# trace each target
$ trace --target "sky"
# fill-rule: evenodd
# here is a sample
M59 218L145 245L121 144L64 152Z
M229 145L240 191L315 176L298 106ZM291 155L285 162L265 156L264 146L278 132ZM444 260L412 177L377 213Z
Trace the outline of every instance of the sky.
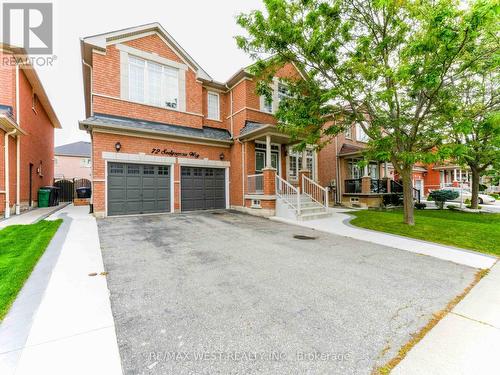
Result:
M53 0L54 24L54 54L58 58L52 67L36 68L56 113L64 129L56 130L55 141L56 146L82 140L90 140L89 136L78 128L78 121L85 118L80 47L80 38L92 35L158 21L182 47L216 80L224 82L239 69L251 63L250 57L237 48L234 36L242 34L243 30L236 24L235 17L239 13L262 8L261 0L204 0L158 1L142 0L138 1L96 0L77 1L73 0ZM29 2L49 2L47 1L31 1Z

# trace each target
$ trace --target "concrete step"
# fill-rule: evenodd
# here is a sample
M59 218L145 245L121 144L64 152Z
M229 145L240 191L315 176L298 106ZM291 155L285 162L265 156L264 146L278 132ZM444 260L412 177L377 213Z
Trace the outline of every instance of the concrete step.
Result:
M298 216L298 220L304 221L311 220L321 219L324 218L329 217L332 215L329 211L328 213L326 210L322 212L312 213L300 213L302 214Z
M326 212L325 208L323 206L315 205L317 206L301 207L301 214L305 214L320 213Z

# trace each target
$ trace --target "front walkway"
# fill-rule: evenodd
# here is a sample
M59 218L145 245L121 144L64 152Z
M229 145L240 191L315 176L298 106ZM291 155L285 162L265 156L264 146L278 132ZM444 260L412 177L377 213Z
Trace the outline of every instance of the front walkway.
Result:
M122 374L113 318L110 306L106 277L99 274L103 269L101 253L95 218L88 214L88 207L75 207L71 205L51 215L47 220L63 219L64 221L21 291L10 311L0 326L0 375L62 374ZM95 272L97 276L88 276Z
M345 213L353 209L330 208L332 215L331 217L316 220L304 221L294 221L276 217L270 218L274 220L302 226L325 232L331 233L399 249L433 257L476 268L487 269L491 268L495 263L497 258L492 256L481 254L476 252L444 245L413 239L397 235L389 234L371 230L359 228L349 224L349 222L353 217Z

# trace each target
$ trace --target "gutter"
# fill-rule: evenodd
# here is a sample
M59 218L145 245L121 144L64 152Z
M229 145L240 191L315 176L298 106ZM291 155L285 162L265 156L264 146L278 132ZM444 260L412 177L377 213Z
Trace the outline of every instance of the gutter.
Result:
M15 214L18 215L20 214L20 145L20 137L21 136L17 135L16 140L16 195ZM19 64L16 64L16 73L15 77L16 83L16 121L19 127L20 125L20 100L19 77ZM6 193L6 201L8 200L8 196Z

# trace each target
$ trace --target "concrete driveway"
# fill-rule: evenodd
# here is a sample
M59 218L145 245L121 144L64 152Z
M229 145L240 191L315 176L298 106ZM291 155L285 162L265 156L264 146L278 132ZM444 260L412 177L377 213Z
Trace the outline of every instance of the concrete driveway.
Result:
M293 226L233 212L199 212L188 214L113 218L103 219L98 222L102 250L108 281L124 374L369 374L374 367L393 357L399 348L430 319L432 313L440 310L473 280L475 269L440 260L370 243ZM308 240L295 239L296 234L316 237Z

